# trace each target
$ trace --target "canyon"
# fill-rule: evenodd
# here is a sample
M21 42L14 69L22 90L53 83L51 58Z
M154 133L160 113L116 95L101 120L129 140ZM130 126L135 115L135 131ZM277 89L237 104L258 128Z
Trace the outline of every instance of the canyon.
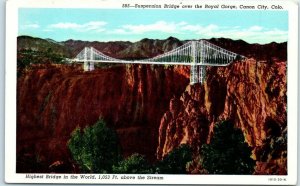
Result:
M73 130L78 126L82 128L94 124L99 118L103 118L111 128L115 129L118 135L124 158L136 152L145 155L148 160L154 162L162 158L179 145L186 143L190 145L197 157L202 144L209 143L213 132L213 126L220 121L229 120L233 122L236 127L242 130L246 141L252 148L252 158L256 160L256 166L254 174L287 174L287 78L286 43L272 43L264 45L249 44L241 40L237 41L221 38L210 40L212 43L247 57L246 61L237 61L227 67L207 67L207 75L205 84L189 85L189 67L177 66L147 65L114 65L106 67L98 67L95 71L84 72L81 65L75 64L56 64L50 63L32 64L24 70L21 76L17 78L17 172L78 172L66 145ZM71 40L57 44L50 42L53 50L71 58L85 45L93 46L98 50L110 56L125 59L152 57L182 45L185 42L171 37L165 40L157 40L145 39L135 43L127 42L110 42L106 43L77 41ZM29 49L42 50L45 48L35 42L28 42L28 38L20 37L18 41L18 50ZM189 172L199 174L199 166L196 162ZM49 41L38 41L47 43Z

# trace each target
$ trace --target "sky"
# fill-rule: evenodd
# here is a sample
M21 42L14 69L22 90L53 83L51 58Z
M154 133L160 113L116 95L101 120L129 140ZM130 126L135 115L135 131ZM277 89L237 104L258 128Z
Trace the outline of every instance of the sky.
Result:
M249 43L258 43L263 44L273 42L283 42L288 40L288 11L261 11L257 10L249 11L233 11L217 10L213 11L203 10L173 10L151 9L88 9L30 8L21 8L19 12L18 35L26 35L43 38L49 38L58 41L64 41L69 39L91 41L138 41L144 38L155 39L165 39L171 36L182 40L191 39L208 39L213 37L217 38L221 37L235 39L241 39Z

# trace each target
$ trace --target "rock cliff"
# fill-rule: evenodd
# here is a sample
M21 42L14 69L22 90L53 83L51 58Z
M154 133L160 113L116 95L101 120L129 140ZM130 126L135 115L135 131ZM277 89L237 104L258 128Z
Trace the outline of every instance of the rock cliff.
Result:
M159 144L157 150L157 158L160 159L173 149L181 144L186 143L191 145L195 152L199 152L201 145L209 142L212 132L214 124L219 121L230 120L239 128L243 131L246 141L253 149L253 159L257 160L256 174L287 174L287 140L286 136L287 130L287 110L286 61L279 61L268 63L265 61L257 61L253 59L249 59L243 62L237 62L232 64L228 67L208 67L207 72L208 76L206 82L202 85L188 85L181 96L172 98L169 104L169 109L164 115L161 120L159 130Z
M17 87L17 152L20 158L18 159L20 171L25 165L28 159L34 161L35 159L48 165L54 162L70 162L70 156L66 144L70 137L70 133L78 126L83 127L94 124L101 116L109 125L117 131L124 155L125 156L129 155L135 152L146 155L150 160L154 160L157 141L159 120L167 109L169 100L174 96L179 96L183 91L188 83L188 80L180 67L171 67L143 65L118 65L107 68L100 68L91 72L83 72L82 67L75 65L70 66L64 65L44 64L42 65L31 65L18 80Z

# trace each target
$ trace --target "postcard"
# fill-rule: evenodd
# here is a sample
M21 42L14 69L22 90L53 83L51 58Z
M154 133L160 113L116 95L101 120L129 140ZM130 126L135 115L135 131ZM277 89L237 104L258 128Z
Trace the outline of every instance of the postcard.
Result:
M297 182L298 44L298 3L292 0L272 1L205 1L157 0L151 1L137 0L133 1L93 0L8 0L6 5L6 62L5 147L5 179L7 183L61 183L84 184L235 184L258 185L293 185Z

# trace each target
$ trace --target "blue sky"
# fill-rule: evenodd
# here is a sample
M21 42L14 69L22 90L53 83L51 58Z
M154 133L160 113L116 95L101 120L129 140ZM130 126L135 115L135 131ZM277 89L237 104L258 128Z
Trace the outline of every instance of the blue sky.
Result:
M287 41L288 35L288 15L287 11L226 11L218 10L214 11L200 10L160 10L149 9L145 10L135 9L70 9L59 9L49 8L45 9L37 8L23 8L19 10L18 35L28 35L36 37L53 39L57 41L64 41L69 39L93 41L137 41L144 38L159 39L165 39L171 36L181 39L208 39L214 37L222 37L234 39L241 39L251 43L257 43L282 42Z

